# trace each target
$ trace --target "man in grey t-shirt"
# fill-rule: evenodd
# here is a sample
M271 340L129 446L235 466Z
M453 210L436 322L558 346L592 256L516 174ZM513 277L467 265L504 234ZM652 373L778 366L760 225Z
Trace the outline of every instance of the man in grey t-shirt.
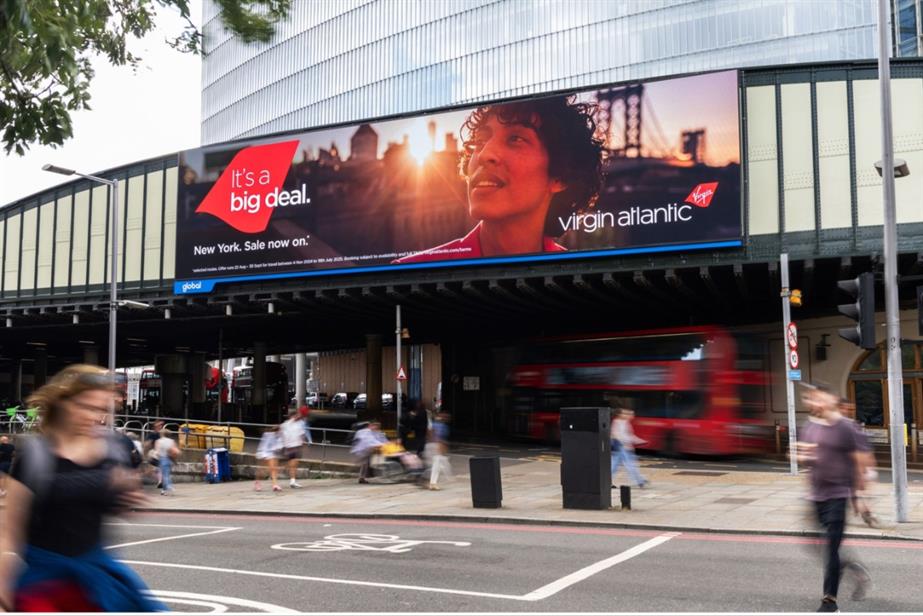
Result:
M853 422L837 411L838 398L823 386L811 386L805 390L802 399L811 416L799 435L798 458L810 468L810 485L808 499L813 502L817 519L825 533L825 567L823 588L824 596L818 612L838 612L837 595L842 571L847 568L856 573L857 585L852 597L857 600L863 598L870 578L862 565L841 559L840 550L845 528L847 504L855 493L864 489L864 453L860 435Z

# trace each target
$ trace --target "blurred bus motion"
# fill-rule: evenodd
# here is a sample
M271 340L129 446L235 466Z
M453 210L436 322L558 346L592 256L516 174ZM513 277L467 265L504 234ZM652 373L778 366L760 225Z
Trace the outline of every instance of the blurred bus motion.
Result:
M511 436L548 441L559 441L559 409L563 407L595 406L626 407L636 411L635 434L649 442L642 448L660 451L668 455L695 454L718 456L769 452L774 436L766 402L769 380L763 347L745 335L714 327L697 328L656 330L537 340L521 350L521 357L509 376L510 396L508 429Z

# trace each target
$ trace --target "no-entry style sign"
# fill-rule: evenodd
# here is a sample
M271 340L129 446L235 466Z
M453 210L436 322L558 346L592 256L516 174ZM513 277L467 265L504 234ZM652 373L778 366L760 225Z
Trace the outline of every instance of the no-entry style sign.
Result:
M787 339L789 347L793 351L797 350L798 346L798 332L796 324L793 322L789 322L787 329Z
M789 354L789 361L791 369L797 369L799 365L799 356L797 350L792 349Z

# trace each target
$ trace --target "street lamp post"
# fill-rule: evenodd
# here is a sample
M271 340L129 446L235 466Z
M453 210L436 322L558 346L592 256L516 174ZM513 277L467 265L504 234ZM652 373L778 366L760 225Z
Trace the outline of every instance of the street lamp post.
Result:
M67 176L75 175L91 181L106 185L110 188L111 228L111 254L109 316L109 333L108 366L114 388L116 381L116 352L117 310L118 306L116 285L118 245L118 179L110 180L96 176L80 173L74 170L47 164L41 168L49 172ZM109 425L114 425L114 407L110 407Z
M903 442L904 420L904 410L900 324L898 308L897 233L896 227L895 172L903 175L907 170L906 164L896 169L893 150L890 82L890 29L887 24L890 4L887 0L878 0L878 32L879 38L878 61L882 131L882 160L878 171L882 175L884 216L883 229L884 283L886 317L888 393L892 469L895 503L896 522L908 522L908 509L906 455Z

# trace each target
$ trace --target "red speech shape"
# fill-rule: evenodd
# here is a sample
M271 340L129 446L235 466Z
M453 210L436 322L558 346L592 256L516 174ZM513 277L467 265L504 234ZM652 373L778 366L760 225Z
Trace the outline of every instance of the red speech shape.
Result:
M703 208L708 208L719 184L718 182L698 184L686 198L684 202Z
M290 167L299 141L290 141L247 147L237 153L198 207L195 212L211 214L237 230L249 234L265 231L274 208L266 206L266 196L281 188Z

